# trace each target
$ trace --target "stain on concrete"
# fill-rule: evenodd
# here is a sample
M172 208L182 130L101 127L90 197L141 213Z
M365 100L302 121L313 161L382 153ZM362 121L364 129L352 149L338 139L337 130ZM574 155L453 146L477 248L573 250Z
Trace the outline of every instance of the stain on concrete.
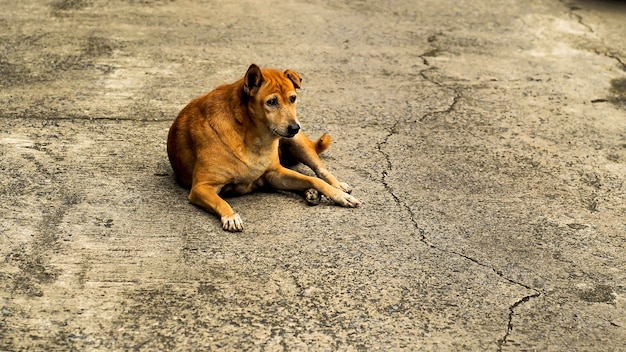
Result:
M590 289L580 290L577 293L579 297L583 300L587 302L596 303L602 303L615 304L615 295L614 291L611 286L605 285L597 285Z
M66 11L82 9L90 4L90 1L86 0L59 0L52 2L51 7L55 15L61 15L61 11Z
M610 81L610 92L612 95L609 100L611 102L616 105L623 107L626 107L626 78L615 78Z

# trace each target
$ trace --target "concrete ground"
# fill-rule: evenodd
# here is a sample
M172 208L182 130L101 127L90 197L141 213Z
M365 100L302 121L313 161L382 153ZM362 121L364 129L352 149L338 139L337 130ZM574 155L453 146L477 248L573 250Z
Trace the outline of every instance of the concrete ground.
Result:
M332 351L415 350L446 351L624 351L626 335L626 1L541 0L467 1L338 1L316 0L271 1L105 0L0 1L0 351L137 351L171 350ZM350 210L326 203L310 208L297 193L258 193L228 200L245 221L244 233L224 233L217 218L187 203L186 191L175 184L165 151L167 130L175 116L188 101L219 84L239 79L251 63L298 71L304 78L298 114L308 136L329 132L335 141L324 158L330 170L351 185L364 206Z

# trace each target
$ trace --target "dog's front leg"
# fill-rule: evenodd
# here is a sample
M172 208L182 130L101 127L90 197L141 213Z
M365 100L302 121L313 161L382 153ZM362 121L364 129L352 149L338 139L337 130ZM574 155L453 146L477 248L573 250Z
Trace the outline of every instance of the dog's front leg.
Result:
M346 207L357 207L361 204L359 200L353 196L334 187L322 180L318 178L307 176L290 169L279 166L278 168L267 171L263 178L273 187L281 190L302 191L313 188L337 204Z
M336 177L326 169L325 165L320 158L319 155L330 143L331 138L329 135L325 134L320 137L316 143L312 141L302 132L298 133L295 137L281 140L281 143L291 156L300 162L306 165L314 171L316 175L332 186L341 190L347 193L351 193L352 189L347 183L338 181ZM317 146L324 145L321 147Z
M233 211L229 204L218 195L221 188L206 184L195 184L191 189L189 196L189 201L194 204L200 206L206 210L214 212L220 217L224 230L231 231L243 231L243 223L239 215Z

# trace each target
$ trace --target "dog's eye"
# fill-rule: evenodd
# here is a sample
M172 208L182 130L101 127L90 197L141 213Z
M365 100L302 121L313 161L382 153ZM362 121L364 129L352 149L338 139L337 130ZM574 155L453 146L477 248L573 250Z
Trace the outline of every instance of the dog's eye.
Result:
M275 97L273 97L266 101L266 105L271 106L269 107L274 107L278 105L278 99Z
M297 98L296 95L291 95L293 96L290 96L289 100L291 104L295 103Z

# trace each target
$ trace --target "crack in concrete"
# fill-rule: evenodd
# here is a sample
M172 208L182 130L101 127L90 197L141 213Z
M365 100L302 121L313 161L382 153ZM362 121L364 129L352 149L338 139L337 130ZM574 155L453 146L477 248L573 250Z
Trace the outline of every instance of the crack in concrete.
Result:
M400 121L397 121L391 128L389 133L385 137L377 146L379 153L384 156L387 166L382 172L380 181L383 185L385 189L392 197L397 205L405 210L409 215L409 219L418 232L420 241L430 248L445 253L455 255L471 262L481 267L488 269L493 272L502 279L510 283L535 292L535 293L523 297L509 306L509 312L506 331L504 336L497 342L498 346L498 351L501 351L513 329L513 320L516 308L532 299L541 296L541 293L537 291L530 286L507 277L501 271L465 254L452 250L439 247L429 242L425 230L420 227L417 221L417 216L410 206L404 203L395 192L387 180L389 171L393 169L393 165L390 156L384 149L391 137L397 133L397 126ZM456 99L450 105L446 111L452 111L458 99ZM444 113L445 111L441 111L437 113Z
M14 113L3 115L0 111L0 119L17 119L27 121L53 121L57 122L62 121L77 122L75 121L94 122L106 121L121 122L131 122L154 123L173 122L175 116L166 118L137 119L130 117L123 117L89 116L69 113L65 116L44 116L40 114L31 114L27 115L18 113Z
M575 7L571 7L571 5L569 9L570 11L570 15L576 18L578 23L587 29L590 33L594 33L594 31L592 27L584 22L582 15L578 14L579 13L573 12L578 10L581 8Z
M598 53L596 54L603 55L616 61L617 61L623 71L626 71L626 63L618 56L612 53Z
M385 189L392 197L397 205L405 210L409 215L409 219L420 236L419 240L424 244L430 248L445 253L455 255L471 262L479 266L490 270L502 279L512 284L534 292L533 294L527 295L516 301L508 308L509 312L506 331L503 337L497 341L498 351L502 351L502 349L506 344L510 335L513 330L513 319L515 315L515 310L521 305L526 303L532 299L540 297L541 293L530 286L507 277L499 270L469 256L453 250L442 248L428 241L425 230L420 227L417 220L417 216L410 206L404 202L395 192L393 188L387 180L389 173L393 168L393 164L391 160L391 155L383 149L389 143L389 139L398 132L397 129L400 121L396 121L382 141L378 143L377 148L379 153L385 158L386 164L386 169L382 171L380 182L381 182ZM449 87L427 76L425 72L436 69L430 66L428 60L424 58L425 55L439 51L436 49L428 52L420 56L425 64L429 68L420 71L420 75L425 80L445 89L452 90L454 94L453 100L446 109L436 111L424 114L418 121L423 121L426 117L438 114L445 114L453 112L462 96L461 92L457 89Z
M584 27L591 33L596 33L591 26L585 23L583 16L575 12L576 11L583 10L583 8L573 5L567 4L564 0L560 0L561 4L567 8L569 12L570 16L576 18L577 22ZM626 71L626 64L621 58L621 57L612 52L606 51L608 52L601 52L598 50L594 50L595 54L604 56L611 59L615 60L619 65L623 71ZM605 47L604 43L602 43Z
M528 295L517 301L509 307L509 313L508 317L507 330L503 338L499 340L497 346L498 346L497 351L500 352L502 351L504 346L507 342L511 332L513 331L513 325L512 321L515 314L515 309L522 304L527 303L530 299L534 298L538 298L542 293L537 292L531 295Z
M424 80L447 90L451 90L454 94L452 103L444 110L440 110L425 114L420 118L419 117L418 121L423 121L430 116L441 114L445 114L450 113L454 110L457 104L461 98L461 94L457 89L449 87L434 79L425 74L426 72L436 70L436 68L431 66L429 62L425 57L428 56L432 56L439 52L439 49L435 49L427 52L419 56L423 62L428 68L421 70L419 74Z

